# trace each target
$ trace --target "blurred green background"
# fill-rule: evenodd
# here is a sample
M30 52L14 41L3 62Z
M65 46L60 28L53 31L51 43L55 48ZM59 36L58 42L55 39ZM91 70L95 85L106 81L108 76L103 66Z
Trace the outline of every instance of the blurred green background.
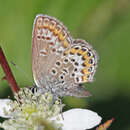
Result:
M98 53L99 57L99 61L95 79L93 83L85 84L86 88L92 93L92 97L83 99L80 99L68 97L64 98L64 102L66 105L65 109L75 108L76 107L87 108L97 112L103 118L103 122L114 116L115 120L110 129L111 130L130 130L130 118L129 120L130 112L130 60L130 17L130 0L19 0L0 0L0 44L2 47L12 70L18 83L20 87L31 86L33 81L31 66L31 51L32 31L33 23L34 19L37 14L47 14L51 16L55 17L64 23L68 28L73 38L80 38L84 39L89 42ZM0 81L0 98L7 98L8 95L12 95L7 81ZM9 62L12 61L18 65L23 71L23 72L20 71ZM0 66L0 80L4 75L2 70ZM25 76L24 71L32 81L31 83Z

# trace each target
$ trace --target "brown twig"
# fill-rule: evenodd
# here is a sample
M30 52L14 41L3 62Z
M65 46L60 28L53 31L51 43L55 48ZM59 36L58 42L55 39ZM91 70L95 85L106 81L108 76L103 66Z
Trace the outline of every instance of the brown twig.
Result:
M10 85L11 89L13 93L13 94L18 92L19 90L19 88L13 75L13 73L12 73L8 63L5 56L4 55L3 51L0 45L0 63L6 76L5 75L6 79Z

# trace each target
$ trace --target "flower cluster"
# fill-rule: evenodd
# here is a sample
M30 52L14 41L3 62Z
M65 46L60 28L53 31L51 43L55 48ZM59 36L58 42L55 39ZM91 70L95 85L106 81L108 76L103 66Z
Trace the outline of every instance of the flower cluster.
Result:
M6 117L10 117L11 118L3 122L0 126L6 130L15 130L16 128L22 130L42 130L45 128L47 128L51 130L56 129L61 127L61 124L56 122L59 118L58 117L54 120L50 119L53 117L56 117L60 112L62 106L60 104L58 100L56 100L53 104L53 97L50 93L46 93L43 95L38 94L40 93L31 93L33 92L29 89L26 88L22 89L16 94L15 95L15 101L9 101L8 104L10 107L9 111L8 112L5 108L4 111Z
M14 101L7 99L1 99L0 102L1 107L0 110L0 116L2 117L9 118L9 119L0 124L0 127L5 129L6 130L61 130L83 130L92 128L99 124L101 121L101 117L96 113L86 109L72 109L68 111L61 113L62 108L64 104L61 104L59 100L53 100L53 95L50 93L41 94L38 92L33 93L30 89L26 88L22 89L20 89L20 91L16 94L15 95L15 99Z

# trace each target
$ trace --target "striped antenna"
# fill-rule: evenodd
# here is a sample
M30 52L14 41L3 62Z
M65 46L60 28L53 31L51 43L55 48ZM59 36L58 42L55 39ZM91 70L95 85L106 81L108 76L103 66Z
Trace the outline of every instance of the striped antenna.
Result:
M19 71L23 73L27 79L29 81L33 84L34 84L27 74L27 73L24 72L26 71L22 71L24 70L20 68L22 67L17 66L14 62L10 61L11 64L16 67Z

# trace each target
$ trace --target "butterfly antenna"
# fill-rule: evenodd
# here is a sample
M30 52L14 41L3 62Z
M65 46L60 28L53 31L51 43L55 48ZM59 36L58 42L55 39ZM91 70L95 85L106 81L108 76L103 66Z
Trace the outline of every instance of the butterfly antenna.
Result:
M34 84L27 74L27 73L24 72L22 68L21 70L21 67L17 66L14 62L10 61L11 64L16 67L19 71L23 73L28 80L29 81L33 84Z

